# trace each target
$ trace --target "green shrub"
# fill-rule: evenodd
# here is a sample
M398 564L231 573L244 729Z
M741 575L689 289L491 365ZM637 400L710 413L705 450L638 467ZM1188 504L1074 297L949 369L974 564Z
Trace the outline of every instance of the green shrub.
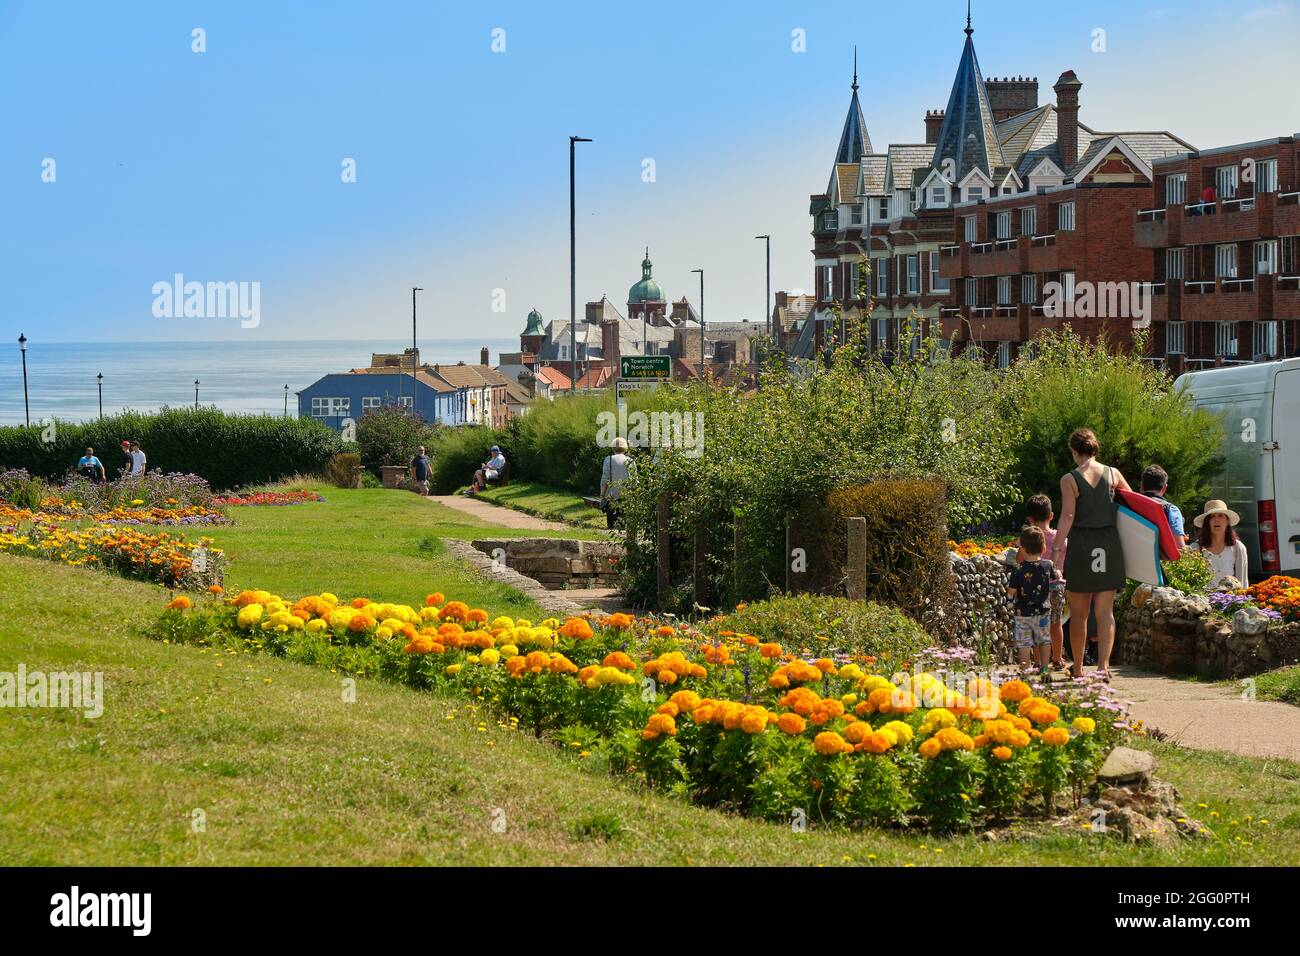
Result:
M354 452L338 453L331 457L328 463L327 472L329 479L336 487L345 488L352 488L359 487L361 463L361 458L359 454Z
M1189 395L1174 390L1168 373L1140 359L1141 341L1133 352L1117 350L1109 341L1085 342L1068 329L1036 339L1036 358L1024 355L1014 364L1004 384L1005 407L1014 411L1015 423L1005 431L1014 444L1017 482L1027 496L1040 491L1052 497L1060 512L1060 478L1074 467L1067 440L1076 427L1089 427L1097 434L1101 449L1101 460L1118 468L1136 489L1143 468L1157 462L1171 475L1168 498L1187 513L1195 513L1209 493L1209 481L1220 468L1223 431L1219 419L1207 410L1194 408Z
M384 465L406 465L413 458L418 447L423 444L427 450L434 445L443 429L428 423L420 416L392 405L366 411L356 424L356 440L361 464L375 474Z
M833 650L853 655L871 655L882 661L906 662L934 642L917 623L897 609L866 601L855 601L840 597L805 594L793 596L779 596L752 604L710 622L705 629L714 636L723 631L750 634L763 640L780 643L788 652L824 656Z
M476 469L490 457L490 449L493 444L501 445L511 469L511 479L519 477L508 445L497 431L485 425L477 425L443 429L428 450L431 458L430 488L436 493L449 494L470 482Z
M227 414L212 408L166 408L156 413L127 412L87 423L56 421L51 428L0 427L0 469L24 468L33 475L58 482L73 468L87 446L94 447L111 477L120 465L119 441L138 440L147 456L149 470L195 474L205 478L216 491L274 481L288 475L321 472L331 456L342 448L339 436L323 424L309 418Z
M1165 561L1161 562L1168 586L1188 594L1204 594L1208 592L1214 576L1208 560L1203 552L1184 548L1178 561Z

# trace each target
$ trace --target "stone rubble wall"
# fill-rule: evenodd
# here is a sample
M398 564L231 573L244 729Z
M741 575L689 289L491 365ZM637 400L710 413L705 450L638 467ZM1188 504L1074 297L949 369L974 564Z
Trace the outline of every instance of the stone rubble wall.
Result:
M615 542L560 539L556 538L505 538L501 539L479 539L472 542L472 547L487 556L501 555L507 567L538 582L550 590L601 588L617 587L619 583L619 567L625 555L624 545Z
M536 581L506 566L496 562L469 542L453 538L441 538L441 542L449 555L462 560L483 575L518 590L548 612L558 615L578 615L583 609L575 602L563 596L563 591L548 590Z
M1122 661L1163 673L1194 673L1217 678L1238 678L1300 661L1300 623L1281 624L1267 620L1257 609L1247 608L1237 611L1230 620L1212 613L1206 597L1186 594L1172 588L1141 585L1136 589L1128 606L1118 612L1118 645Z
M1007 662L1014 660L1012 637L1012 613L1006 594L1011 572L1014 567L1014 550L1009 564L1001 557L980 555L964 558L950 552L950 561L955 580L957 593L956 612L959 617L957 628L957 644L976 649L985 644L996 661Z

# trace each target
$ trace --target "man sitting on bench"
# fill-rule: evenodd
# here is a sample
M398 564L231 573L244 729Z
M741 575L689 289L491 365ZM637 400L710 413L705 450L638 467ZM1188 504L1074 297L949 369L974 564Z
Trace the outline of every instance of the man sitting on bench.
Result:
M506 466L506 460L498 446L492 445L489 459L475 472L471 488L469 493L472 494L483 490L491 482L499 481Z

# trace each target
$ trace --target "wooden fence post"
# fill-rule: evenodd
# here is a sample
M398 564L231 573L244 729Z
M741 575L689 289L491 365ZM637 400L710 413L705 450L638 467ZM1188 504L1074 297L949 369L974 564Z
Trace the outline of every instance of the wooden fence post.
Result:
M704 534L702 529L697 527L694 535L693 550L693 596L694 604L698 607L707 607L708 593L707 570L705 556Z
M741 580L740 559L741 549L740 515L736 513L733 517L733 538L732 561L733 591L733 598L736 603L740 603L744 598L741 592L740 584Z
M867 543L866 520L862 517L851 517L847 519L847 557L845 570L847 583L847 595L850 599L861 600L866 599L866 547Z
M670 530L671 508L670 497L666 491L659 495L657 503L657 523L656 546L657 568L657 597L660 610L666 606L671 585L670 568L670 551L671 547Z

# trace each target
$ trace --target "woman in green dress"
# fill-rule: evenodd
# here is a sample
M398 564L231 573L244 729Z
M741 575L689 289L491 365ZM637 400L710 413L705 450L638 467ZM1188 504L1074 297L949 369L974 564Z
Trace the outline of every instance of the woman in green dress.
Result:
M1129 485L1119 470L1098 463L1099 444L1092 430L1081 427L1070 436L1069 445L1076 468L1061 478L1062 511L1051 559L1064 576L1070 609L1070 638L1073 655L1072 676L1082 677L1089 613L1096 615L1098 651L1098 673L1109 680L1109 665L1115 634L1114 603L1117 592L1125 586L1124 560L1117 525L1117 508L1114 498L1115 488L1130 489Z

